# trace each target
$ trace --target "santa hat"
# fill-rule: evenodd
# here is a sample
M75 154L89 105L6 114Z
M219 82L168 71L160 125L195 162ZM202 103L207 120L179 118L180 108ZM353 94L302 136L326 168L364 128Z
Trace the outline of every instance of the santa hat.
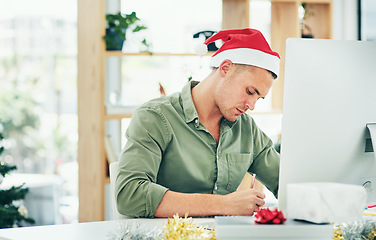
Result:
M215 41L221 39L224 43L212 56L210 64L211 67L218 67L224 60L228 59L237 64L242 64L256 66L269 70L278 76L279 74L279 69L280 57L278 53L271 50L269 45L260 31L253 29L248 28L244 29L223 30L212 36L205 41L201 48L196 48L196 52L201 55L207 53L207 44Z

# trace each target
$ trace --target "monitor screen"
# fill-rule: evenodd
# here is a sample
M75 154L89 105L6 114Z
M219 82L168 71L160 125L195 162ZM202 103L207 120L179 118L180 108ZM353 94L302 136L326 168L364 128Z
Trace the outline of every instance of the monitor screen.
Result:
M278 206L281 210L286 211L286 187L288 183L317 182L334 182L365 185L369 188L376 189L376 161L370 138L370 133L366 126L367 123L376 123L376 42L367 42L336 40L312 39L288 39L286 43L282 126L281 141L280 184L278 196ZM368 201L376 203L376 195L374 190L368 192Z

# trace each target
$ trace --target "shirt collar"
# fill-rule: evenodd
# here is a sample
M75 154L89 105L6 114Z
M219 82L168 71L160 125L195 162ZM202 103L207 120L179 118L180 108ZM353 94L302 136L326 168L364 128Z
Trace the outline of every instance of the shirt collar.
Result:
M182 107L184 112L185 118L186 123L193 122L196 118L198 121L198 115L194 105L191 92L192 88L199 84L199 81L190 81L183 87L181 95L182 101ZM237 123L238 119L237 119L233 122L231 122L223 118L222 117L221 123L222 127L223 125L226 131L227 130L233 127L233 125Z
M183 87L181 95L183 111L184 111L185 119L186 123L193 121L193 120L198 119L198 115L194 105L191 92L192 88L198 84L200 83L197 81L190 81Z

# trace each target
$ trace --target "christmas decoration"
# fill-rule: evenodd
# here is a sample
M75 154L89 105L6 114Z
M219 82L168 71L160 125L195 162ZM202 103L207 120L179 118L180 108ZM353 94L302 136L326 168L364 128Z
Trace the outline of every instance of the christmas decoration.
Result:
M117 230L112 232L108 234L109 240L151 240L158 239L160 238L162 234L162 230L157 228L154 228L150 229L150 227L133 222L122 222L124 223L120 224Z
M236 64L241 64L250 65L263 68L272 72L278 77L279 71L280 57L278 53L272 50L261 32L255 29L246 28L244 29L238 29L222 30L210 37L200 46L195 46L195 53L202 55L207 52L206 45L218 40L221 39L223 42L222 46L211 56L210 67L218 67L226 58Z
M286 217L285 219L282 212L275 209L270 210L269 208L263 208L256 212L255 217L256 218L255 221L256 223L267 224L281 224L286 221Z
M169 218L167 224L163 228L163 230L155 227L150 229L150 226L140 224L136 222L122 222L117 230L108 234L110 240L150 240L155 239L164 240L168 240L172 239L177 240L191 240L195 239L210 240L215 240L216 238L214 230L204 226L197 225L193 223L193 219L186 214L184 218L179 217L177 213L173 218Z
M21 186L14 186L9 189L0 189L0 228L7 228L21 226L23 222L34 223L34 219L28 218L26 208L22 205L20 200L24 199L27 192L28 192L28 188L24 188L22 184ZM0 170L1 178L0 185L3 178L11 171L15 170L17 166L10 166L3 162L0 162ZM0 156L4 148L1 143L2 143L3 136L0 132Z
M372 220L368 219L369 220L365 219L361 221L356 221L335 226L334 229L334 235L333 240L358 240L356 239L363 240L376 240L376 222Z
M207 227L195 225L191 217L188 218L188 213L186 213L184 219L180 218L178 214L174 215L173 218L168 218L168 223L164 226L162 240L166 240L170 239L181 240L201 239L212 240L216 239L215 232L211 229Z

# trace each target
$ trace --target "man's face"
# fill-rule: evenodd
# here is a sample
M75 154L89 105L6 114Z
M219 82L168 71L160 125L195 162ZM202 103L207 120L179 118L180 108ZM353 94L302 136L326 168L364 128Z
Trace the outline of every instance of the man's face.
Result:
M263 98L268 94L273 82L273 78L270 72L262 68L256 67L246 66L232 65L225 76L221 80L216 89L215 96L217 106L224 117L229 121L234 122L236 118L248 110L248 109L253 110L256 102L258 99Z

